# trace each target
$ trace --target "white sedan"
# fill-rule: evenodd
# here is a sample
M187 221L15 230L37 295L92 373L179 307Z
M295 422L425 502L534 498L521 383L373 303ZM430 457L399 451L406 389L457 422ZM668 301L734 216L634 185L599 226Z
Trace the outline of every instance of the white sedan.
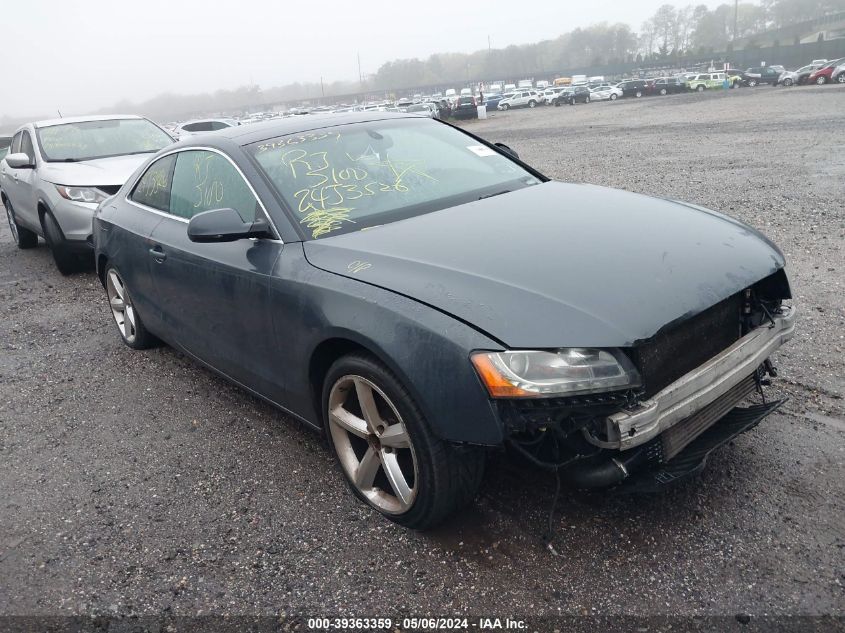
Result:
M591 90L590 95L590 99L595 101L606 100L615 100L623 96L623 92L620 88L606 84L604 84Z

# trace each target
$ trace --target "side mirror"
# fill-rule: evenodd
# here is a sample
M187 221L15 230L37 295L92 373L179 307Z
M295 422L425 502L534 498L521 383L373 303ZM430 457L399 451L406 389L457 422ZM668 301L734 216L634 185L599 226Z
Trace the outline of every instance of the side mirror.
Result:
M506 153L514 158L519 159L518 153L511 148L505 144L496 142L494 145Z
M187 231L188 237L191 241L200 243L223 242L230 242L248 238L270 237L269 224L262 218L252 223L244 222L240 215L233 208L221 208L202 212L192 217L188 224Z
M9 154L4 158L9 166L9 167L19 169L27 168L31 169L35 167L33 162L28 155L22 152Z

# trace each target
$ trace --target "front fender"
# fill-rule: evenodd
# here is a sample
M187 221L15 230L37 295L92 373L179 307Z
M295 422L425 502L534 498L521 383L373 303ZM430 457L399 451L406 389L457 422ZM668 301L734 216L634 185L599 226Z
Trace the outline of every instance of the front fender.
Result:
M497 414L469 359L470 353L476 349L502 350L501 346L470 326L426 305L391 291L315 268L307 262L301 248L288 248L277 264L279 268L271 283L275 334L280 350L289 345L289 357L296 360L287 368L281 400L290 404L290 410L321 426L321 412L315 407L314 390L309 373L310 361L318 345L332 339L348 340L365 349L384 363L401 381L422 411L433 432L444 440L484 445L500 445L503 440L503 430ZM285 332L298 332L297 340L290 340Z

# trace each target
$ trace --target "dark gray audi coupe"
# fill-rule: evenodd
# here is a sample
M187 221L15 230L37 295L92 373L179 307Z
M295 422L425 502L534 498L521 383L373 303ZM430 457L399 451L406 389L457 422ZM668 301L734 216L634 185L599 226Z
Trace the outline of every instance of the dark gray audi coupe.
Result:
M779 404L763 397L763 388L776 373L768 357L793 335L795 315L782 253L759 232L725 215L685 203L588 185L554 182L522 162L512 150L430 118L378 112L295 117L190 137L153 155L94 215L96 264L119 332L127 346L140 350L162 340L311 426L323 429L354 494L397 523L419 529L433 526L475 495L489 450L504 447L580 488L623 487L652 490L700 471L710 451L753 426Z

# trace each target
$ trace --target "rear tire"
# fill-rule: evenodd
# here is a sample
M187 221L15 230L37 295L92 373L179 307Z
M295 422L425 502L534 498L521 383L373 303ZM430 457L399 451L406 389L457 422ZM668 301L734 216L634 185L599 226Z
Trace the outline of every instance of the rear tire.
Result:
M817 78L815 83L818 85L823 85L827 82L827 78L825 76L821 76Z
M484 450L477 447L460 447L439 439L432 433L413 399L394 374L379 362L365 354L351 354L336 361L327 372L322 391L322 408L326 437L351 490L359 499L392 521L409 528L423 530L436 526L456 510L473 499L481 483L486 456Z
M617 99L617 95L615 94L611 94L609 98L611 99L609 100L615 100Z
M508 104L504 104L500 106L503 111L507 111L510 107L510 105Z
M789 78L788 78L783 81L783 85L789 87L793 85L793 79Z
M106 269L104 277L105 281L105 287L110 309L122 340L129 347L135 350L142 350L155 346L159 341L147 331L143 323L124 281L115 267L110 265Z
M637 90L635 93L635 97L638 98L642 97L643 94L641 90Z
M700 85L696 87L696 90L699 92L703 92L705 89L706 88L702 85Z
M13 239L19 249L28 249L36 247L38 242L38 234L17 224L10 201L6 199L4 204L8 222Z
M46 212L42 219L45 240L50 248L55 264L60 273L64 275L69 275L80 270L80 261L74 253L70 251L60 227L51 212Z
M660 90L660 94L661 96L665 96L667 93L667 89L665 88L661 88Z
M532 100L530 100L528 104L529 109L530 108L534 108L536 105L536 101Z
M754 79L750 79L748 82L748 86L753 88L754 86L755 88L758 82Z

